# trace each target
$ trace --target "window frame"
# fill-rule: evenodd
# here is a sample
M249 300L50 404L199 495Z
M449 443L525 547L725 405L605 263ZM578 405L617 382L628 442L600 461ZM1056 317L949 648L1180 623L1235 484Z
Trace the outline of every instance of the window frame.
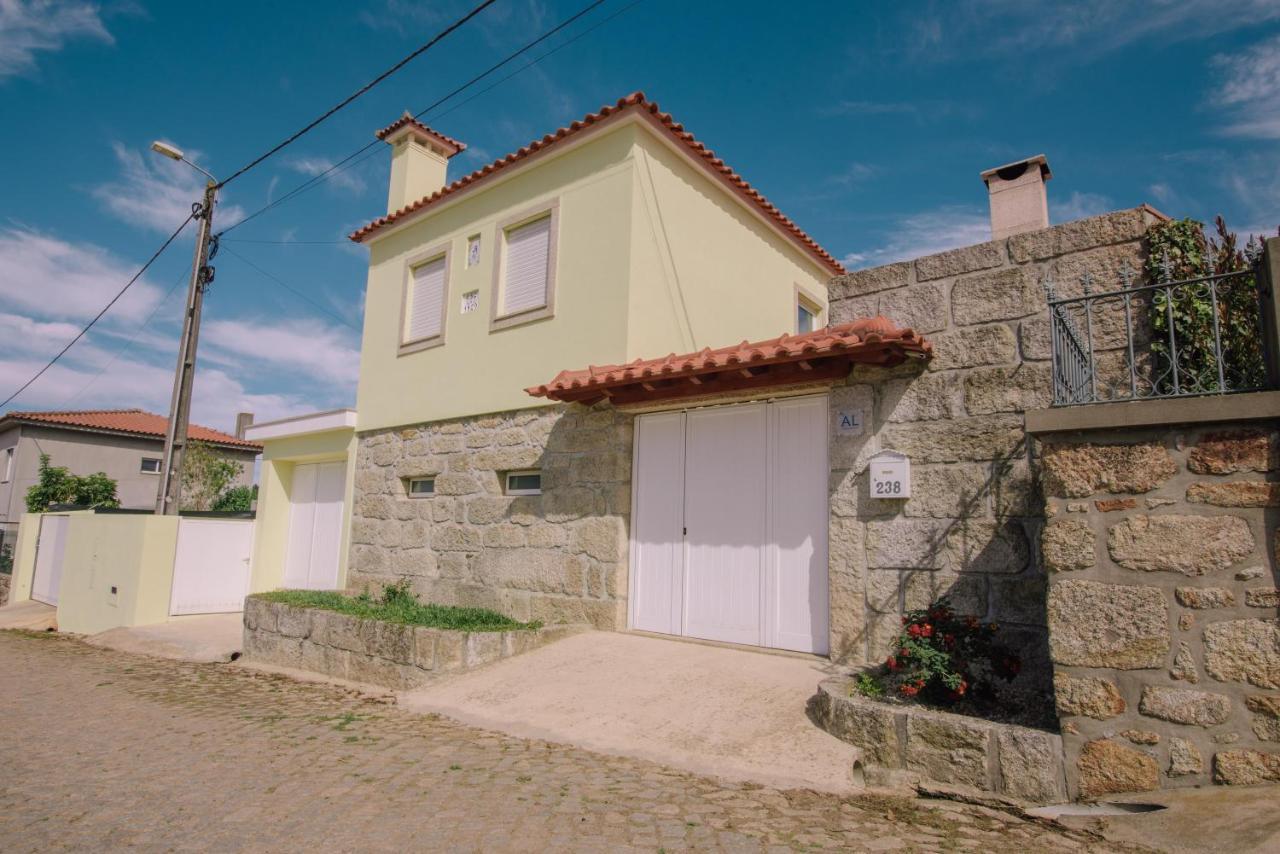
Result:
M11 482L13 475L13 470L16 458L16 446L10 446L4 449L5 455L3 478L0 482Z
M155 475L158 476L161 472L163 465L163 458L158 458L142 457L140 463L139 474ZM156 470L150 471L144 466L148 462L154 462L156 465Z
M828 326L827 315L827 307L816 294L798 283L795 283L792 319L794 334L806 334L799 331L799 309L804 308L813 318L813 332Z
M490 333L554 317L555 297L558 261L559 213L560 202L557 198L498 222L496 227L492 259ZM550 217L548 245L548 265L545 301L543 305L505 314L502 307L504 295L505 258L508 232L546 217Z
M542 487L542 473L540 469L524 469L504 472L503 478L503 491L505 495L516 496L530 496L543 494ZM510 486L512 477L537 475L539 486L535 489L515 489Z
M420 499L431 498L435 496L435 475L425 475L405 478L405 493L408 498L417 500ZM430 482L431 488L429 492L415 492L412 485L419 482Z
M403 356L445 344L452 274L452 254L449 241L413 255L405 259L401 300L399 329L397 336L397 356ZM444 279L442 287L441 314L439 332L433 335L415 339L408 339L410 321L411 297L414 284L414 273L416 269L442 258L444 262Z

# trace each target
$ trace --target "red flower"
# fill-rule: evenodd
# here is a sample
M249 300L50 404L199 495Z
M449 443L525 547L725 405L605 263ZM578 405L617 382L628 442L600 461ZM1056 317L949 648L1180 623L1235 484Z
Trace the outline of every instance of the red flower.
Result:
M904 647L899 650L898 656L902 658L909 658L911 654L909 648Z
M960 696L964 695L967 689L968 685L963 679L959 684L958 688L956 689L956 693Z
M918 693L918 689L911 685L903 684L905 685L900 686L900 692L906 696L913 696Z
M925 624L919 628L919 632L920 636L927 638L932 636L933 632L933 626L930 624Z
M897 659L892 655L888 657L886 663L887 667L891 670L896 670L898 666Z

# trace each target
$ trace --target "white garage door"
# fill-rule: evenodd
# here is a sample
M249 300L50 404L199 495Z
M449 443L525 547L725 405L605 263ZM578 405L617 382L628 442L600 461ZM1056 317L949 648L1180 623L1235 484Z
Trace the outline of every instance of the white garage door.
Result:
M290 498L291 502L289 535L284 583L288 589L333 589L337 588L345 486L345 462L339 462L298 465L294 468Z
M31 598L42 603L56 606L58 602L66 539L67 528L70 520L68 516L43 515L40 519L35 566L32 583Z
M631 626L636 629L824 654L828 651L827 526L827 398L803 397L761 403L646 415L637 417L631 580Z
M196 518L179 518L173 576L170 609L170 615L229 613L242 611L245 597L249 591L250 572L249 567L255 524L253 520Z

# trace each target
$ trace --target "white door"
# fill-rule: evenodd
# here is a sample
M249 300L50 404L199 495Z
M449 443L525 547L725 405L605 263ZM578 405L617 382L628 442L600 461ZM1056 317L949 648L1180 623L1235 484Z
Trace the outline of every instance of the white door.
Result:
M336 589L338 581L339 550L341 541L346 465L344 461L298 465L294 468L290 498L291 503L289 532L284 583L288 589Z
M639 416L636 423L632 532L631 625L636 629L824 654L828 651L827 486L827 398L811 396L759 403Z
M58 602L69 516L42 515L40 522L37 544L37 551L32 585L31 598L46 604L57 606Z
M255 521L240 519L179 518L170 607L170 615L229 613L241 611L249 588L251 554Z

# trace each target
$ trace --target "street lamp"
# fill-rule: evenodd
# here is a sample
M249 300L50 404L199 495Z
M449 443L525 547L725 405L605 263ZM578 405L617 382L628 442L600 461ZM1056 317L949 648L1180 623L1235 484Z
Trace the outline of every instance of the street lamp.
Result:
M209 265L212 221L218 186L217 179L209 172L186 158L181 150L169 143L157 140L150 145L152 150L170 159L183 162L200 172L208 178L202 203L193 204L192 217L200 221L184 319L170 410L166 431L161 474L155 510L157 515L177 515L180 505L181 478L174 476L180 469L188 434L191 397L204 292L214 276L214 269Z

